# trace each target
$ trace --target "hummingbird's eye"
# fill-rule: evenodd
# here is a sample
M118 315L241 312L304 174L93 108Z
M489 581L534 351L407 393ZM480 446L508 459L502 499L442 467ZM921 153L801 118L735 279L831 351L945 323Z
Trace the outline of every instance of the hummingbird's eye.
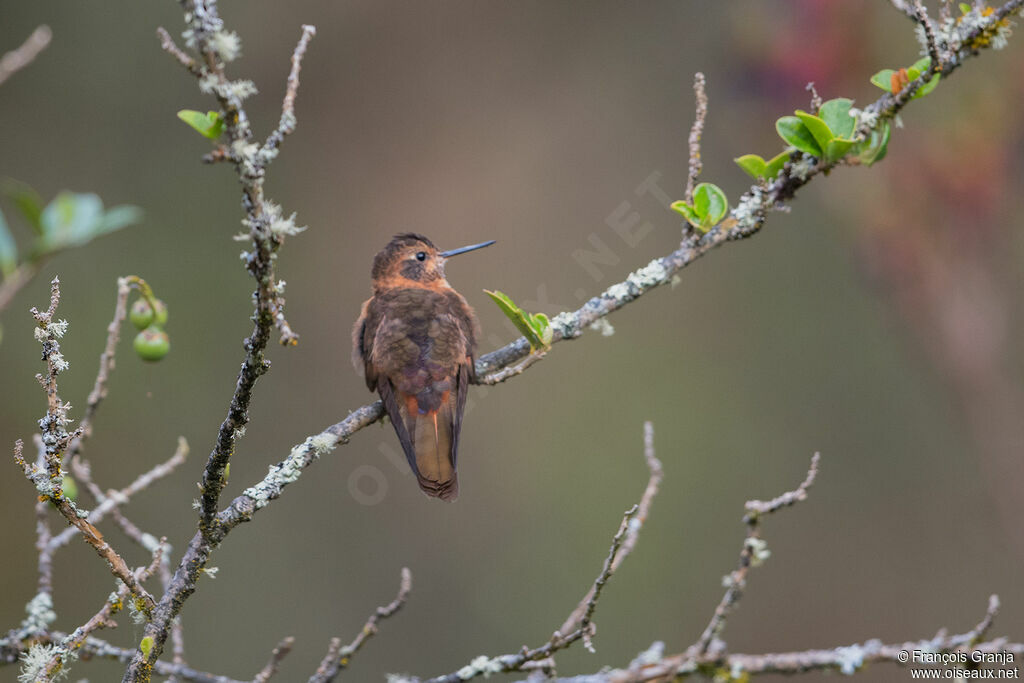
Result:
M426 253L422 251L416 253L415 258L419 261L423 262L426 258Z

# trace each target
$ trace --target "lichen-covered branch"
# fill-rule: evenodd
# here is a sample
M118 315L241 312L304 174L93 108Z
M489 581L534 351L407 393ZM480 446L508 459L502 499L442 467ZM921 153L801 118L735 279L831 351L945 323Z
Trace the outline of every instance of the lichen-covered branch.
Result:
M693 193L697 179L701 173L702 167L700 148L700 141L703 133L708 107L708 100L705 89L705 75L699 72L695 74L693 88L695 93L696 103L695 119L688 138L689 156L689 164L685 198L687 202L693 202Z
M55 321L54 317L60 298L59 278L54 278L51 284L50 302L47 311L31 310L37 324L34 337L42 344L42 356L47 365L47 371L36 376L45 391L47 398L47 412L39 422L43 449L40 454L41 463L30 463L24 459L21 439L16 442L14 457L26 476L35 486L41 500L50 502L83 537L107 563L112 573L124 583L139 602L140 609L149 614L155 605L154 599L141 585L123 559L104 539L102 535L88 519L88 512L80 509L64 495L62 458L70 443L80 432L68 432L70 404L63 402L59 396L57 376L69 367L61 352L59 339L67 332L68 325L66 320Z
M198 79L200 89L214 95L220 107L226 141L220 148L223 157L233 164L242 186L243 223L248 230L244 237L253 247L243 254L243 261L256 283L253 333L244 342L245 355L227 412L205 466L200 486L199 515L200 533L191 541L144 634L154 642L150 652L138 651L124 674L124 681L147 681L162 650L171 626L182 605L195 589L195 581L226 532L217 513L221 492L226 483L226 471L237 440L243 434L255 383L270 367L264 353L273 328L277 328L282 345L296 345L298 338L284 317L284 282L277 279L275 269L277 253L287 237L295 235L305 229L295 224L295 215L285 216L280 206L265 197L263 188L266 169L277 154L280 141L295 128L294 106L301 60L316 29L306 25L293 55L280 124L263 146L256 143L242 101L256 90L250 81L230 81L224 66L238 56L241 44L237 34L225 30L214 0L180 0L188 27L184 34L186 47L196 51L197 59L177 47L165 29L158 32L162 47Z
M664 643L657 642L641 654L626 668L606 670L599 673L553 679L563 683L642 683L650 681L679 680L694 677L708 678L718 674L724 681L763 674L780 674L793 675L818 671L831 671L851 675L874 663L889 663L901 666L908 666L907 656L912 657L915 651L927 655L962 653L969 658L969 652L996 654L1009 653L1018 658L1024 655L1024 643L1012 643L1002 638L981 642L998 610L999 602L997 596L992 596L984 618L976 627L963 634L946 635L945 629L932 639L886 644L876 638L862 643L831 648L766 654L720 653L702 658L694 658L691 652L669 655L664 655ZM923 664L919 661L908 665L920 668Z

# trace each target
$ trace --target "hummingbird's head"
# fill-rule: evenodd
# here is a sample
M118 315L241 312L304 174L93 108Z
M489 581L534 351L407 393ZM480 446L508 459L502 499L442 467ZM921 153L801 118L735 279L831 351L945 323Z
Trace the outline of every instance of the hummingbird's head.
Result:
M427 285L437 282L443 282L445 278L444 267L445 262L449 257L491 245L494 241L487 242L444 252L439 251L429 239L421 235L413 233L403 233L395 236L382 251L377 254L374 260L371 276L375 284L392 284L406 280Z

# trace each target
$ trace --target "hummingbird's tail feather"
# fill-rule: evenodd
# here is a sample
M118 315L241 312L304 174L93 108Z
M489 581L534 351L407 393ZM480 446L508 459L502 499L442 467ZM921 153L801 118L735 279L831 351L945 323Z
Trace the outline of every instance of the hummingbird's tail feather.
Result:
M446 500L453 500L457 497L458 489L457 473L452 456L452 444L453 428L452 417L453 407L451 399L442 403L436 411L424 414L410 415L406 418L407 427L412 435L416 465L414 469L421 489L428 495Z
M387 378L381 376L378 380L378 389L411 468L417 479L421 490L429 496L448 501L454 501L458 494L455 449L457 445L456 410L464 406L464 400L460 401L450 391L435 411L419 412L416 398L395 389Z

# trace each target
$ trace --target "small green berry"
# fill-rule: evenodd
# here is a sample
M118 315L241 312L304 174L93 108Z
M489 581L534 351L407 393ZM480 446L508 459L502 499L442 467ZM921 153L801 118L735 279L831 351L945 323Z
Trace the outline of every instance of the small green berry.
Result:
M154 324L141 331L134 339L133 346L139 357L146 361L158 361L165 357L169 351L170 347L169 337L164 331Z
M167 306L160 300L156 300L156 314L154 315L153 309L145 298L140 298L134 302L129 313L129 317L133 325L138 329L143 330L155 322L159 326L166 324L168 317Z
M158 326L162 326L166 325L168 318L168 308L162 300L156 299L156 317L155 321Z
M154 316L152 309L145 299L140 298L133 303L130 310L129 317L132 323L137 329L142 330L146 328L153 322Z

